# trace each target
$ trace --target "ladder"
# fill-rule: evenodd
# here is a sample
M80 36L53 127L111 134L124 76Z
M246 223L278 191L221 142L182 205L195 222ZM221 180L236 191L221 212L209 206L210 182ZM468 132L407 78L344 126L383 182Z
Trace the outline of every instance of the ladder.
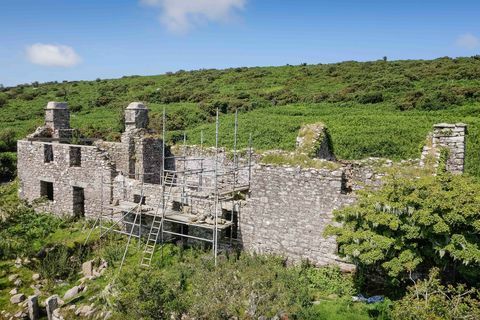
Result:
M163 223L167 207L174 183L175 174L171 172L167 172L164 179L163 184L163 196L158 206L154 216L149 234L147 240L143 253L142 258L140 265L144 267L150 267L153 256L158 239L159 235L162 231ZM162 210L161 214L158 214L158 209L162 206Z

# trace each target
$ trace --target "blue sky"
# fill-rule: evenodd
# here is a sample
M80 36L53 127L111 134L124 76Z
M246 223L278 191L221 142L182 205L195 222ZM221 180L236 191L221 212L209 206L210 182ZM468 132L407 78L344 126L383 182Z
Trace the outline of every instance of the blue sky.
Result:
M335 62L347 60L375 60L386 56L390 59L427 59L445 56L470 56L480 53L480 1L409 0L395 1L354 0L347 1L271 0L43 0L0 0L0 83L8 86L21 83L120 77L124 75L152 75L181 69L218 68L242 66L256 66Z

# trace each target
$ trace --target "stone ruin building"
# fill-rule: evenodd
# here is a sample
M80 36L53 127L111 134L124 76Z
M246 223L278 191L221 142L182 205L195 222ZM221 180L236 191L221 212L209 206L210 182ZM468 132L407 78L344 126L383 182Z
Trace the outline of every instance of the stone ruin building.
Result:
M69 111L65 103L49 102L45 109L45 125L18 142L18 175L20 183L19 195L30 202L42 198L37 204L39 210L47 211L60 215L74 215L92 219L103 233L114 231L145 240L142 264L149 266L157 243L179 239L204 242L211 245L216 255L218 248L234 244L248 251L281 254L292 261L307 260L316 265L337 264L348 269L348 265L338 258L335 239L322 237L324 228L333 221L333 211L355 201L355 192L361 185L378 183L380 175L372 167L351 163L336 163L336 166L319 169L263 164L258 161L259 156L248 150L233 154L223 149L191 146L169 147L148 128L148 109L141 103L133 102L125 110L125 130L119 143L83 138L70 125ZM466 126L462 124L441 124L434 127L433 135L422 153L422 162L430 155L438 160L441 147L450 150L446 169L459 173L463 171ZM312 126L312 132L318 143L305 142L302 133L297 140L297 147L316 157L334 161L334 156L329 150L324 128Z

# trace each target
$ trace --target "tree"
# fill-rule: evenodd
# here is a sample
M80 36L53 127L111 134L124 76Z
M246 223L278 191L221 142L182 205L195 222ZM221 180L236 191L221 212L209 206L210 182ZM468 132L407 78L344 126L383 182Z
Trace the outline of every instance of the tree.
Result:
M445 276L451 278L458 276L472 284L480 279L480 197L480 183L468 176L456 176L445 172L436 176L427 175L414 179L401 178L394 176L388 178L381 190L374 192L362 192L356 205L339 210L334 213L336 221L341 222L341 226L328 226L326 234L338 236L339 253L349 258L363 270L379 270L396 280L405 281L411 278L413 272L423 272L433 267L439 267Z

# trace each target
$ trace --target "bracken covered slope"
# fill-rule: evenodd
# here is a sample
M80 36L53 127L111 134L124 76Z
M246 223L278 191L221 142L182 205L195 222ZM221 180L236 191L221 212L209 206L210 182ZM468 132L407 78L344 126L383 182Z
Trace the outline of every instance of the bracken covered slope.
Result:
M24 136L43 122L43 107L51 100L68 101L72 112L72 126L80 128L84 134L111 139L118 139L121 126L122 109L131 101L144 101L151 110L151 128L161 129L161 112L164 106L168 114L169 139L178 139L187 131L188 143L198 144L203 130L206 145L214 142L213 116L217 107L221 113L221 145L232 145L233 135L234 110L239 109L239 142L241 147L246 146L249 133L253 134L253 144L256 149L278 149L293 150L295 146L295 137L301 125L306 123L323 122L328 127L336 156L340 159L358 159L373 156L402 159L419 157L421 147L434 122L466 122L468 127L466 170L472 174L480 176L480 145L478 137L480 133L480 56L467 58L405 61L345 62L336 64L243 68L216 70L181 71L155 76L130 76L119 79L40 84L36 83L4 89L0 93L0 172L9 170L9 161L13 163L14 154L4 152L14 151L15 139Z

